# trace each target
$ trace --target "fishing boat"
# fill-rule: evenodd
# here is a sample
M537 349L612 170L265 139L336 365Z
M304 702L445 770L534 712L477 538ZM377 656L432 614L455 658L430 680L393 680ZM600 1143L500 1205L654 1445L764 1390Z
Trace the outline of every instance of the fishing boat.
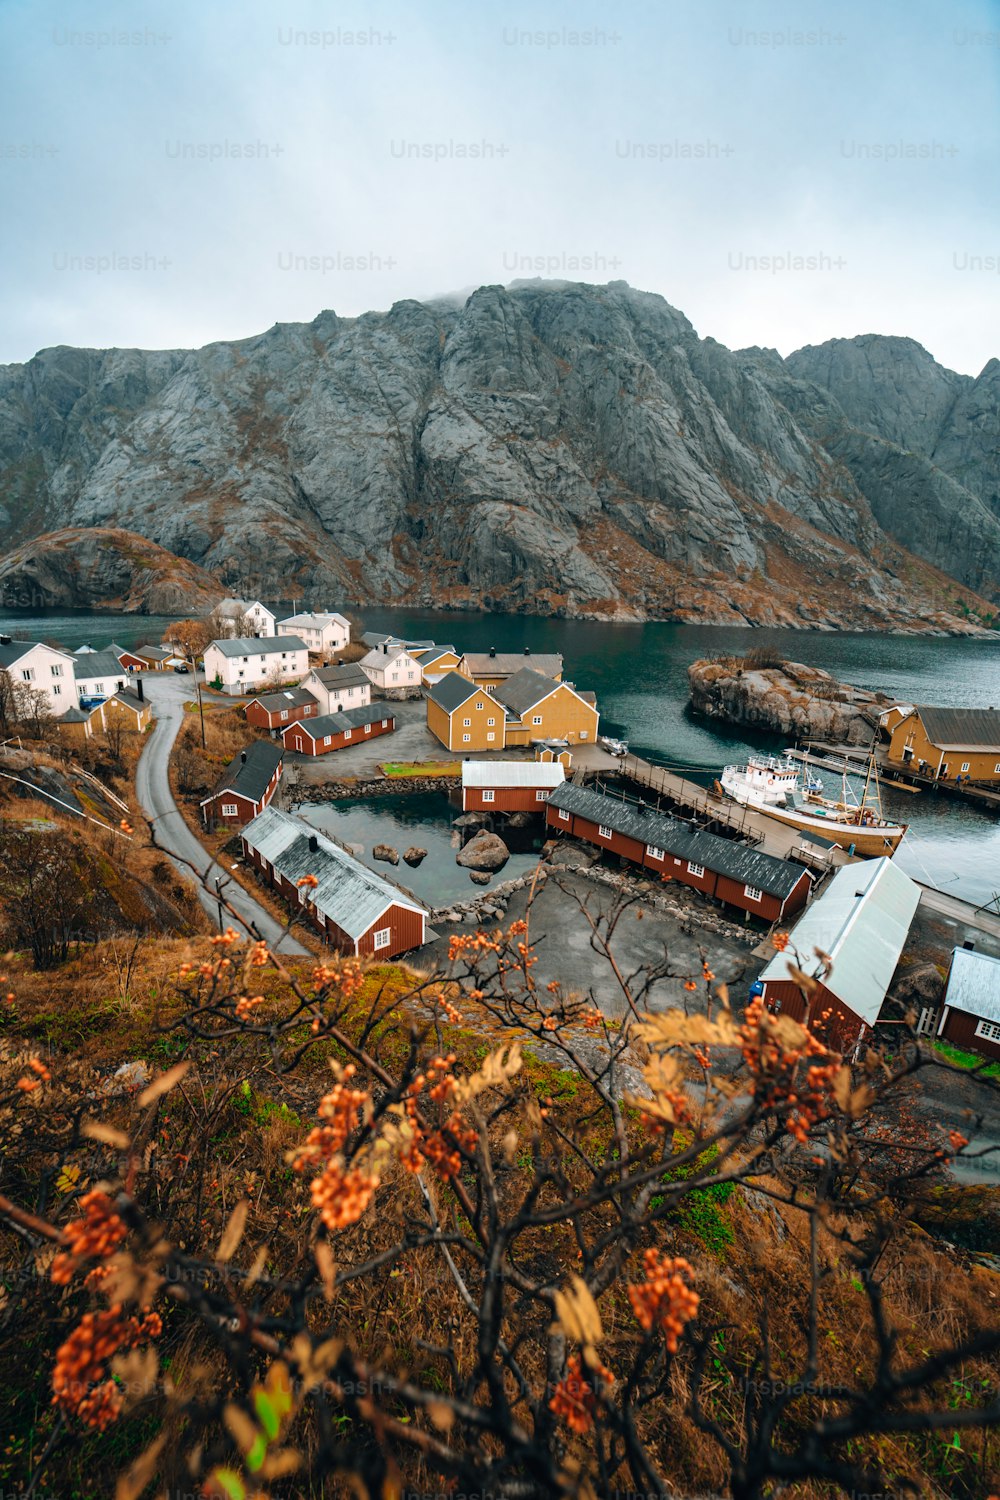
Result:
M800 767L788 757L751 757L745 766L727 765L720 780L724 792L735 801L787 825L821 837L864 856L893 855L908 827L885 818L882 811L878 777L873 757L869 758L861 799L854 797L848 786L846 768L842 776L842 794L839 801L825 796L813 776L804 781Z

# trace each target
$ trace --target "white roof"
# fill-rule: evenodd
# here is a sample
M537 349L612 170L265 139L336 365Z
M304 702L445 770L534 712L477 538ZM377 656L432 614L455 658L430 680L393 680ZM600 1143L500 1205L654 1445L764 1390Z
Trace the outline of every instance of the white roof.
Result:
M333 624L338 624L349 629L349 621L341 614L329 612L303 612L286 618L280 621L279 625L293 629L304 628L321 630Z
M817 947L832 959L832 971L824 983L826 988L857 1016L872 1026L876 1021L908 934L920 897L919 887L887 856L841 867L823 894L810 905L791 931L791 944L788 953L776 953L759 977L762 982L788 980L789 960L795 961L792 946L799 952L798 965L807 973L815 973L819 965L813 951Z
M363 669L380 669L404 657L415 665L419 665L405 648L391 646L388 652L384 651L381 646L368 652L358 663Z
M462 788L551 788L561 785L565 778L565 769L560 762L489 760L464 761L462 767Z
M956 948L953 955L944 1002L947 1006L977 1017L1000 1023L1000 959L972 950Z
M376 874L301 819L269 806L243 829L242 837L280 873L293 882L306 875L314 875L318 881L317 887L307 889L306 902L328 917L353 940L358 940L393 904L421 914L426 909L402 890Z

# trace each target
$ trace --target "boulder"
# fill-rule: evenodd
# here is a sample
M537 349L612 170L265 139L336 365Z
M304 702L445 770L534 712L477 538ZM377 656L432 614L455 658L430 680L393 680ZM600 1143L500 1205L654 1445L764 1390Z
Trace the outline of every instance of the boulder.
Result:
M394 847L383 844L378 844L373 847L372 854L374 859L386 862L396 866L399 862L399 856L398 852Z
M409 866L414 867L418 866L426 856L428 851L424 848L412 846L404 852L403 859Z
M457 864L472 870L494 873L502 869L509 859L509 848L499 836L486 830L481 830L457 854Z
M525 811L514 811L508 815L507 820L508 824L511 828L520 829L526 828L530 825L535 814Z
M469 812L461 815L454 820L452 826L455 830L470 827L480 827L486 822L487 818L486 814L479 812Z
M479 885L488 885L492 878L491 874L487 871L470 870L470 880Z

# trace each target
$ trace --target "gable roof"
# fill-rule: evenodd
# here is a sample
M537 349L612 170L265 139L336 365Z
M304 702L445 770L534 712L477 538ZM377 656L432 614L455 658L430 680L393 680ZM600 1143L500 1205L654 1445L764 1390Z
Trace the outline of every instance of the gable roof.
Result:
M373 669L381 669L389 665L400 657L405 656L416 664L415 658L411 657L405 645L390 644L387 652L380 646L368 652L361 660L359 664L362 668L369 667Z
M113 703L116 702L129 709L139 714L151 707L148 700L141 699L137 694L129 689L124 689L117 691L109 701Z
M522 761L488 759L475 761L467 760L462 763L462 788L480 789L485 788L553 788L562 784L565 779L565 770L561 762Z
M294 650L307 651L306 644L297 636L276 636L274 637L226 637L212 641L206 651L216 647L227 659L245 656L267 655Z
M918 887L890 858L884 856L842 867L825 890L802 915L791 931L791 942L801 957L801 966L808 972L815 968L814 948L818 948L832 959L832 970L822 984L848 1008L871 1026L875 1024L902 951L921 895ZM777 952L759 976L762 982L788 979L789 954Z
M164 660L173 654L172 650L166 647L148 644L144 644L132 649L130 654L145 659Z
M106 649L86 653L74 658L74 677L78 680L84 680L123 677L127 677L127 672L114 652Z
M13 639L8 642L0 644L0 668L6 668L13 665L31 650L41 647L70 661L74 660L71 654L56 647L51 647L42 642Z
M473 681L456 671L449 671L430 687L427 693L428 700L433 702L444 711L450 715L471 697L486 691ZM503 712L502 704L497 706Z
M802 867L732 840L725 839L639 804L625 802L574 783L564 782L549 796L548 805L563 809L684 860L753 887L782 900L792 892L805 873Z
M370 680L357 663L330 665L313 669L308 676L313 677L326 688L330 689L354 686L370 686Z
M466 652L462 660L474 675L512 675L527 667L547 676L560 676L563 669L563 656L557 653L533 653L529 650L520 653L512 652Z
M257 607L269 614L273 613L259 600L251 600L232 597L227 597L219 602L213 611L226 617L237 617Z
M258 740L251 743L242 755L235 757L225 769L214 790L208 797L201 799L201 805L224 792L237 793L254 802L260 801L284 755L283 747L270 740Z
M945 1005L982 1019L1000 1023L1000 959L972 950L957 947L953 952L944 1001Z
M314 739L318 739L371 723L394 719L395 715L385 704L377 706L357 707L295 723L284 727L283 732L294 730L301 731Z
M243 830L242 837L248 847L259 853L281 875L294 884L303 876L312 875L319 881L315 888L306 890L305 903L312 905L356 942L393 904L421 914L426 910L420 903L355 859L331 840L296 817L268 806Z
M349 621L342 614L331 612L324 612L306 611L288 617L279 621L278 625L322 630L332 624L337 623L349 628Z
M530 667L523 667L511 675L506 681L497 687L496 695L516 716L521 717L562 686L566 686Z
M301 686L276 691L271 693L255 695L246 706L250 707L250 703L257 703L269 713L312 704L318 707L318 701L313 695Z
M957 709L920 705L915 705L915 711L919 716L929 740L941 750L1000 750L1000 709Z

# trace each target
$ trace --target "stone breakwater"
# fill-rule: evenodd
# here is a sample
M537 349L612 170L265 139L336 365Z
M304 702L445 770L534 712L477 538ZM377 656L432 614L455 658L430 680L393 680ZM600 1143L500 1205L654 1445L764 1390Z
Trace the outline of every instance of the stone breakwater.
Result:
M324 803L332 800L347 799L359 799L390 794L447 791L459 789L461 785L461 776L393 777L380 776L366 779L347 778L316 784L295 785L293 800L297 803Z
M760 660L757 652L745 657L695 661L688 669L690 702L695 711L709 718L781 734L795 740L810 739L829 743L868 744L875 736L874 718L893 701L884 695L837 682L829 673L797 662Z

